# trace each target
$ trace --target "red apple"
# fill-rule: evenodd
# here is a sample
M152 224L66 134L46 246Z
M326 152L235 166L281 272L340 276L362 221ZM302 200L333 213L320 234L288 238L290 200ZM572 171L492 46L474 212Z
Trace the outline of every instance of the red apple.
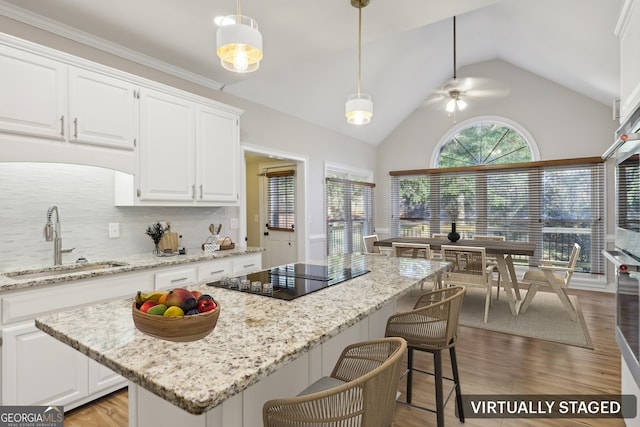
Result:
M144 302L143 302L139 309L141 312L145 312L146 313L148 309L154 306L159 304L159 302L154 300L148 300Z
M198 303L197 307L196 307L198 311L202 313L210 311L216 308L216 303L212 300L206 298L202 298Z

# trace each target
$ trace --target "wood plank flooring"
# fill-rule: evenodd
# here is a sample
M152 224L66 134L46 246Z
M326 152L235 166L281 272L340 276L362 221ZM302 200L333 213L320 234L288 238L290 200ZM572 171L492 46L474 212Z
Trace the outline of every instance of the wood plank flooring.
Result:
M594 346L592 350L465 327L459 328L460 340L456 346L463 393L472 394L620 394L620 354L614 339L615 299L612 294L584 291L572 291L578 296ZM125 389L65 413L65 427L119 427L128 425L127 393ZM486 427L526 427L530 426L571 427L576 426L625 427L623 419L467 419L462 425L455 416L453 401L445 408L447 426ZM393 427L436 426L435 414L397 404ZM421 375L414 378L414 402L430 403L433 398L433 385L430 377ZM416 365L431 370L431 355L416 352ZM450 375L448 354L443 354L443 365L446 375ZM402 381L400 391L405 386Z

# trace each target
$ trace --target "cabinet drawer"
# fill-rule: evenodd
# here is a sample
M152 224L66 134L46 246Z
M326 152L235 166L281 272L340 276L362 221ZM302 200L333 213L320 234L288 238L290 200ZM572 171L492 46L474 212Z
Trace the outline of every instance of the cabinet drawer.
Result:
M231 260L225 259L202 263L198 265L198 283L203 283L215 281L221 280L220 279L225 276L230 276L232 273L232 264Z
M197 283L197 273L195 265L190 267L175 269L162 272L155 274L155 289L157 290L170 289L178 287L183 287Z
M2 297L2 323L4 324L31 319L37 316L82 305L89 305L112 299L129 297L133 298L137 290L147 291L152 289L153 284L150 279L151 275L147 272L134 273L110 276L106 278L81 280L69 284L59 285L54 285L26 291L19 291Z
M237 257L234 257L233 264L233 275L237 275L242 274L249 273L261 270L262 266L262 253L257 253L255 254L245 255Z

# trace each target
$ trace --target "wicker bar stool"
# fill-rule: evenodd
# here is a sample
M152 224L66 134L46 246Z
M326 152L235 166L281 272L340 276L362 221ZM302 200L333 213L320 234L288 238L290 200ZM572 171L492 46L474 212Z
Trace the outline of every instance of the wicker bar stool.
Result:
M346 347L343 351L330 376L321 378L295 397L291 398L274 399L266 402L263 407L263 427L307 427L311 426L322 427L391 427L393 417L398 383L400 376L403 355L407 347L406 341L398 337L391 337L357 343Z
M436 413L438 427L444 426L444 407L455 390L457 413L460 421L464 423L464 414L463 410L455 347L457 340L457 330L463 297L466 291L466 286L458 285L433 291L422 295L417 301L413 310L392 315L387 322L385 336L405 337L408 345L408 353L407 370L402 374L407 376L406 395L406 400L397 402L421 409ZM430 408L418 405L412 403L412 384L414 371L435 376L436 409ZM434 372L430 372L419 369L413 366L413 350L432 353L434 358ZM441 351L449 348L453 378L444 377L442 373ZM445 400L443 391L443 379L453 381L453 386Z

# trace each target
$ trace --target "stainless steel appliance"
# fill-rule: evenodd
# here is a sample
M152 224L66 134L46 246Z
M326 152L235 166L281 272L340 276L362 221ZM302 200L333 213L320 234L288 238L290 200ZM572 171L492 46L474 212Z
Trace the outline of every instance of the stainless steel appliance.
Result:
M615 173L616 228L615 233L615 250L603 251L603 255L612 263L615 269L615 277L617 286L616 297L616 339L625 363L636 381L640 385L640 225L640 107L617 129L614 144L603 154L603 158L614 158L616 166Z

